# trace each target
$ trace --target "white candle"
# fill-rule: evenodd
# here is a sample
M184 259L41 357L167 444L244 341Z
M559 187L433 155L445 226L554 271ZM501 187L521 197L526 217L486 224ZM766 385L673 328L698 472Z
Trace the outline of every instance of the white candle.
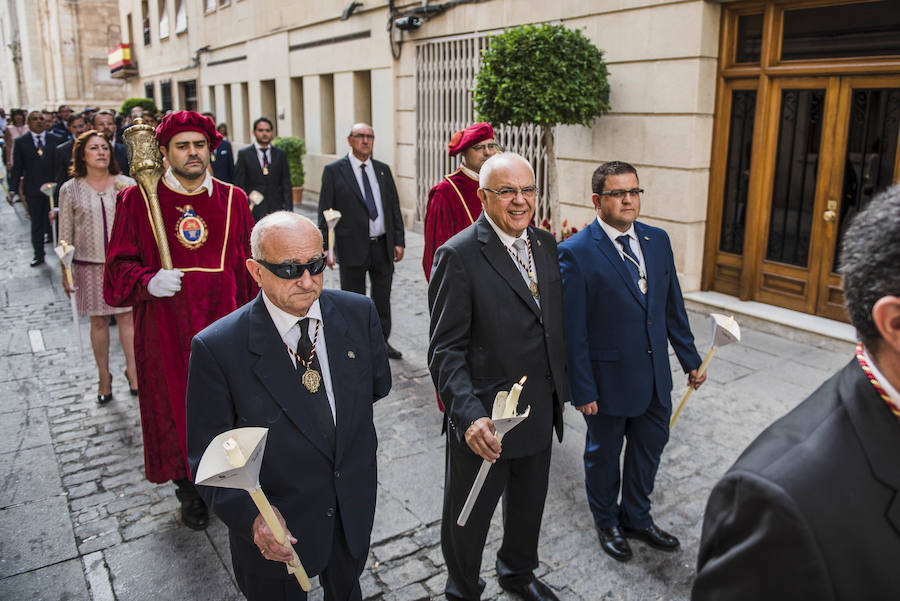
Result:
M522 391L524 383L527 379L527 376L523 376L521 380L513 385L506 399L506 405L503 417L514 417L517 412L517 408L519 397Z

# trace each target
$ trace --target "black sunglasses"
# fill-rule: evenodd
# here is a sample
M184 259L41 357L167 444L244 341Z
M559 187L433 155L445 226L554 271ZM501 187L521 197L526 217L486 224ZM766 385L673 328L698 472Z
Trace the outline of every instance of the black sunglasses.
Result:
M326 266L326 256L323 255L307 263L271 263L258 259L253 259L258 263L263 266L277 277L290 280L302 277L303 273L308 270L311 276L315 276L321 274L324 270Z

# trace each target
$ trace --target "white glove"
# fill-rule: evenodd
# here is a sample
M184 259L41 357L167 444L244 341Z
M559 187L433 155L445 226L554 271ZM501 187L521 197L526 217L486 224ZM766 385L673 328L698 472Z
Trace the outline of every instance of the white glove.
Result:
M150 294L155 297L171 297L181 289L181 280L184 274L180 271L176 269L169 270L161 269L148 282L147 289Z

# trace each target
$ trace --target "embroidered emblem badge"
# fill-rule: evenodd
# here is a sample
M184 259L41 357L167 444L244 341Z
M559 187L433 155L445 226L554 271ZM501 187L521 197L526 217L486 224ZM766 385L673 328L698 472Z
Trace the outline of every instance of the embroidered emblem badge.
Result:
M204 220L196 214L191 204L183 207L176 207L177 210L182 213L182 217L178 221L176 225L176 237L181 244L189 249L195 249L199 247L206 241L208 234L207 226Z

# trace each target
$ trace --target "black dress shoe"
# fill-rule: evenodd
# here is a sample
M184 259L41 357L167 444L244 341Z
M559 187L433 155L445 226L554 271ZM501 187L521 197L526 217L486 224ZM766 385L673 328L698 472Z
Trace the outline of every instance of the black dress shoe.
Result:
M402 359L402 353L398 350L393 347L388 343L386 341L387 350L387 354L390 359Z
M535 577L531 581L526 584L511 585L505 585L501 580L500 585L504 590L515 593L527 601L559 601L558 598L548 586Z
M631 538L639 540L654 548L665 551L676 551L680 546L680 542L676 537L664 531L652 523L647 529L634 529L626 527L621 528L626 538Z
M598 535L602 550L615 560L623 562L630 560L632 556L632 551L628 542L625 538L622 531L618 525L610 528L597 528Z
M194 530L203 530L207 528L208 524L208 511L204 502L197 492L193 484L187 479L175 481L177 487L176 491L176 495L181 503L181 511L182 521L184 525Z
M35 257L31 260L30 265L31 267L35 267L41 265L45 263L44 257Z

